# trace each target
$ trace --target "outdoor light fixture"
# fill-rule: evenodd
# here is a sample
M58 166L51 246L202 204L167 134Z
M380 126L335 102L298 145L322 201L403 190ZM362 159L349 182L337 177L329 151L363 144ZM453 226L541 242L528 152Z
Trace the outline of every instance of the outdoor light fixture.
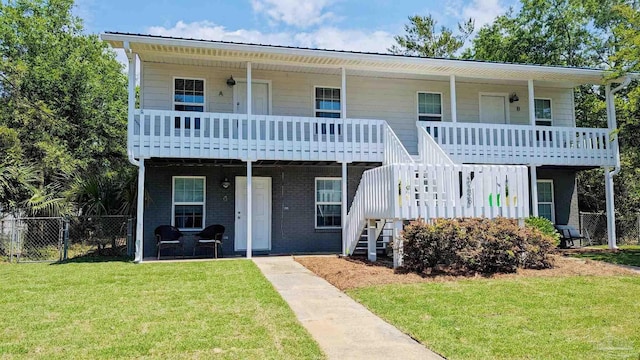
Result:
M519 101L519 98L515 92L510 95L509 100L510 103L517 102Z
M232 87L236 85L236 81L233 79L233 75L232 77L231 75L229 79L227 79L226 84L230 87Z
M223 189L227 189L231 186L231 182L229 181L227 177L225 177L221 184L220 184Z

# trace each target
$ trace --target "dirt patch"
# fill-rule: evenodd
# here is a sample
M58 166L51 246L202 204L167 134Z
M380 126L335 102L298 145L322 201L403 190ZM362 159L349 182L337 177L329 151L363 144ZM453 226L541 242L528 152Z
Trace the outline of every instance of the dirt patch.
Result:
M329 256L316 257L312 256L295 257L295 260L313 272L338 288L343 290L376 285L455 281L463 279L481 279L487 277L479 276L455 276L441 275L425 277L412 273L403 274L392 270L390 261L385 260L373 263L363 259L353 258L345 258ZM554 256L554 269L536 270L520 269L516 274L500 274L489 277L491 278L546 277L575 276L600 276L623 275L639 275L635 272L620 267L596 261L570 258L559 256Z

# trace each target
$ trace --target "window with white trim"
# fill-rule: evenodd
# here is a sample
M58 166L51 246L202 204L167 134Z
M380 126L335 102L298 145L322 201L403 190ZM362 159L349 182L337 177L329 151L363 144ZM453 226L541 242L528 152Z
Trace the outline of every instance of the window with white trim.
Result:
M205 102L205 83L204 79L174 78L174 98L173 102L174 110L179 111L200 112L204 112ZM184 129L192 129L191 117L184 117ZM200 129L200 123L201 119L198 117L193 119L193 129ZM174 127L177 129L181 128L181 117L175 117L174 122Z
M314 87L314 116L322 118L341 118L341 97L340 88L324 87ZM319 130L316 124L316 134L327 134L334 135L335 131L334 124L326 124L322 123ZM338 136L341 132L341 126L338 124Z
M340 228L342 225L342 191L341 178L316 178L315 180L316 184L315 189L316 228Z
M541 217L546 218L555 223L554 193L553 192L553 180L538 180L537 183L538 212L538 216Z
M173 178L173 199L172 203L173 225L180 229L189 230L198 230L204 228L205 218L205 177L193 176L189 176L179 177L177 176Z
M535 109L536 125L545 126L552 126L552 112L551 99L534 98Z
M418 121L442 121L442 96L440 93L430 92L418 92Z

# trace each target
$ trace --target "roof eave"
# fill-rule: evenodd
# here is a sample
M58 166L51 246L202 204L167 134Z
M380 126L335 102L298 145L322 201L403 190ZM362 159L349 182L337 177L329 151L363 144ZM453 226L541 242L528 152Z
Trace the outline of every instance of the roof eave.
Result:
M335 60L354 61L364 61L377 63L381 65L396 64L419 65L429 63L434 66L441 66L462 69L495 70L500 69L528 73L544 72L548 74L563 75L588 79L593 83L602 82L611 73L604 70L560 67L522 64L497 63L450 59L445 59L414 57L400 57L391 55L334 51L321 49L310 49L223 42L215 42L203 40L171 38L130 34L102 33L101 38L115 48L123 48L125 42L156 45L210 49L280 55L289 55L309 57L322 57Z

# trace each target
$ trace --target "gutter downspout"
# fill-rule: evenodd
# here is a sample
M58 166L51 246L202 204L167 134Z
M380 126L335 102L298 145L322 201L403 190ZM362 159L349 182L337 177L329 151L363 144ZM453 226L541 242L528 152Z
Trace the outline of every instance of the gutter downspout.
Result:
M615 167L613 171L609 171L609 167L605 167L605 191L606 199L607 221L608 245L609 249L617 249L616 239L615 216L614 188L613 177L621 171L620 157L618 136L616 132L613 142L613 148L616 158ZM624 80L618 87L611 89L611 83L606 84L606 99L607 117L609 130L613 132L617 130L617 123L615 109L615 93L627 86L631 81L631 76L626 76Z
M127 140L127 147L128 159L130 163L138 168L137 205L135 243L135 252L134 263L141 263L143 260L143 238L144 234L143 229L144 203L144 186L145 174L144 157L137 161L132 150L132 139L134 127L135 115L136 58L136 54L132 52L129 42L124 42L124 49L129 62L128 75L128 107Z

